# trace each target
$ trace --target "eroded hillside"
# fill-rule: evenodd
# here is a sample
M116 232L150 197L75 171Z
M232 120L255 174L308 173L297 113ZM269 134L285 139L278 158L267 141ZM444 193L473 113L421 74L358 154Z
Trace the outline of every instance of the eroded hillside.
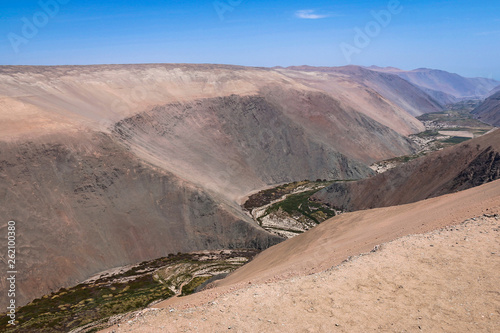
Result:
M356 182L343 182L335 183L315 194L314 199L339 209L351 211L379 207L394 206L413 202L462 190L483 184L500 178L500 131L496 130L490 133L480 137L463 143L416 159L373 177Z
M187 104L171 104L160 106L121 121L115 125L114 132L126 146L130 147L136 154L152 163L205 186L234 200L254 190L268 185L305 179L361 179L373 173L365 165L384 156L398 156L412 151L412 145L409 140L360 113L345 111L328 96L321 93L305 93L296 91L268 89L264 96L259 95L242 97L234 95L220 98L200 100Z
M472 112L477 118L484 122L492 125L497 127L500 126L500 91L495 93L489 97L481 104L475 109Z
M18 302L22 303L53 290L81 281L98 272L109 268L164 256L173 253L209 249L232 248L266 248L282 240L262 230L233 203L224 200L191 183L163 170L150 166L137 158L104 133L82 133L78 135L41 138L38 142L0 143L0 192L2 196L2 214L17 222L19 236L19 271L23 272L19 282ZM1 281L2 290L7 287L6 281Z

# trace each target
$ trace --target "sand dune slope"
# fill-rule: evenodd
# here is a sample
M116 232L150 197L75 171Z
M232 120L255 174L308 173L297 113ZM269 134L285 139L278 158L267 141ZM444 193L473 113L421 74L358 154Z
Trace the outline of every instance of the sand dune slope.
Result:
M220 282L221 287L248 281L262 281L301 274L306 274L323 270L337 264L348 257L369 251L376 245L410 234L429 232L437 228L460 223L466 219L492 212L500 213L500 180L475 188L453 194L421 201L410 204L348 213L335 217L305 233L275 246L263 252L253 261L235 272L230 276Z
M400 207L394 207L351 213L332 219L309 232L266 250L252 262L223 281L221 287L165 304L169 309L150 309L130 315L119 325L112 328L107 332L218 332L232 330L239 332L357 332L377 331L398 332L467 332L471 331L494 332L500 328L500 257L500 220L491 214L500 212L500 182L496 181L473 189ZM374 253L353 258L333 268L348 256L373 250L373 244L381 244ZM282 276L300 274L287 280L275 281ZM252 279L252 284L245 283L228 287L230 283L242 282ZM406 236L417 232L426 234ZM396 241L385 242L400 236ZM320 272L305 276L309 272ZM440 230L435 229L453 225Z

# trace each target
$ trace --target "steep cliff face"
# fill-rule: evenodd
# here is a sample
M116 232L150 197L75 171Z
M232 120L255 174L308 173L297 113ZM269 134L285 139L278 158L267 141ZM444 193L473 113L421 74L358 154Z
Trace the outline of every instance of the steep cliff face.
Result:
M391 206L409 203L474 187L500 178L500 131L497 130L489 134L420 158L373 177L356 182L342 183L336 183L316 193L313 198L341 209L353 211L371 208Z
M114 133L139 156L157 165L172 171L186 179L190 179L230 198L235 199L266 185L305 179L361 179L373 173L363 164L389 156L411 153L411 144L407 139L360 113L348 112L337 105L335 100L321 93L306 93L294 91L269 89L261 95L243 97L235 95L212 99L205 99L185 104L170 104L156 107L151 110L120 121L114 128Z
M19 275L17 300L20 304L55 289L76 283L99 271L118 266L164 256L173 253L207 249L236 248L266 248L282 240L267 233L240 211L239 207L167 172L142 162L106 134L90 133L71 134L41 138L38 142L0 143L0 185L1 215L17 222L18 269ZM7 282L1 281L1 289L5 290ZM6 227L2 221L2 231ZM5 238L0 243L5 246Z

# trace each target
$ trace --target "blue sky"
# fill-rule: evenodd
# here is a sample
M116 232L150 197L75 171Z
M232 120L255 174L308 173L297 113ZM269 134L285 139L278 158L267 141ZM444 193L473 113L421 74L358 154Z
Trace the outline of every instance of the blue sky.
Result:
M411 0L361 1L292 1L225 0L177 1L144 0L140 1L50 0L26 0L2 1L0 15L0 65L43 65L123 63L219 63L255 66L285 66L306 64L316 66L340 66L349 64L391 66L407 69L424 67L441 69L472 77L477 76L490 77L500 80L500 1L466 1L462 0L422 1ZM378 22L372 13L376 13L381 17Z

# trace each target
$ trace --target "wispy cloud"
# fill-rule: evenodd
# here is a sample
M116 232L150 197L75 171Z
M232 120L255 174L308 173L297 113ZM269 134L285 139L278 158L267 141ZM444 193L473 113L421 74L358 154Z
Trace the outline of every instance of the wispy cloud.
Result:
M485 31L477 33L476 34L476 35L481 36L496 35L500 34L500 30L496 30L494 31Z
M328 14L317 14L315 10L311 9L307 9L305 10L299 10L295 12L295 16L301 19L321 19L326 18L332 16Z

